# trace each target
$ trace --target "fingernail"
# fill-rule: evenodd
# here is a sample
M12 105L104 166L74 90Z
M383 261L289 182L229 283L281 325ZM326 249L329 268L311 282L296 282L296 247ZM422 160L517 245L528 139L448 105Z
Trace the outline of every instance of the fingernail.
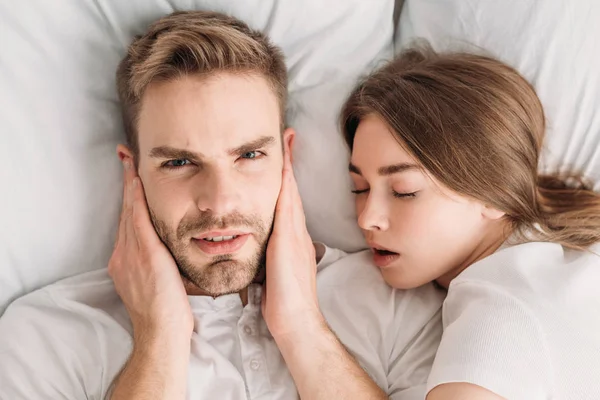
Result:
M133 181L133 187L136 188L138 186L139 178L135 178Z

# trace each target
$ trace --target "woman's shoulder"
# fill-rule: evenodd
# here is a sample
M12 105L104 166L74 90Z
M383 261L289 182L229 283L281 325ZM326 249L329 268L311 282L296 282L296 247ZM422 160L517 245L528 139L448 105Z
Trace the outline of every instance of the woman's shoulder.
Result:
M527 243L505 246L493 254L470 266L452 281L449 290L449 294L459 292L464 289L465 283L482 285L494 292L502 292L519 298L527 302L539 299L567 296L592 294L596 292L593 282L600 282L600 246L591 247L588 251L571 250L555 243L529 242Z
M443 308L444 333L428 385L430 389L440 384L459 381L477 384L507 398L549 398L544 396L586 388L598 388L594 377L600 366L600 338L595 334L600 328L600 296L596 288L600 275L600 260L598 248L592 248L590 252L565 250L560 245L549 243L528 243L507 247L468 268L451 283ZM588 360L586 370L581 367L583 359Z

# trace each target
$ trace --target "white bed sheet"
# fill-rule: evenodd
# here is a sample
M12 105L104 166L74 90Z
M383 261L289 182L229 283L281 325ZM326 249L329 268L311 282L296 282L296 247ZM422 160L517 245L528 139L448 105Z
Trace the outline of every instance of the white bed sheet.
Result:
M529 80L533 83L544 106L547 120L547 135L540 170L545 171L566 173L570 171L581 173L596 183L595 189L600 189L600 0L508 0L496 1L474 0L405 0L397 31L396 44L397 51L413 42L415 38L427 38L436 49L459 48L478 51L477 46L515 67Z
M324 2L319 0L187 0L90 0L20 1L0 0L0 235L0 315L11 300L44 285L78 273L105 267L111 253L121 199L121 167L115 154L115 145L124 140L114 78L116 67L133 35L142 33L150 22L175 10L186 9L209 9L229 13L268 33L284 50L290 74L290 97L289 124L298 130L295 164L309 228L315 239L346 250L356 250L364 245L355 223L347 173L347 154L336 125L337 116L346 92L358 75L369 69L371 64L392 54L394 0L336 0Z

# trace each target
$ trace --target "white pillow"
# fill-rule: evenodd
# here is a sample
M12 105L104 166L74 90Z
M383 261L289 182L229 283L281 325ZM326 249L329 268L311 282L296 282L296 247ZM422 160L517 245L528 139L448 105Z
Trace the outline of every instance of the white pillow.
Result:
M596 190L600 189L600 0L514 0L492 1L470 0L406 0L401 15L396 40L396 47L398 51L419 37L428 39L436 49L455 48L468 48L465 43L476 45L515 67L529 80L533 83L544 105L548 124L546 141L540 169L547 172L575 170L582 173L596 182Z
M264 30L285 50L290 74L290 125L298 128L295 162L309 227L315 239L346 250L356 250L364 244L355 223L347 175L347 154L335 122L346 92L357 76L371 67L372 63L392 54L393 0L365 1L357 0L305 0L301 2L281 0L207 0L185 1L133 0L48 2L43 0L0 2L0 171L2 193L0 203L0 315L9 302L18 296L65 277L106 266L111 253L121 200L121 167L115 154L115 145L124 140L115 86L115 70L133 36L144 32L150 22L177 9L208 9L225 12L242 19L255 28Z

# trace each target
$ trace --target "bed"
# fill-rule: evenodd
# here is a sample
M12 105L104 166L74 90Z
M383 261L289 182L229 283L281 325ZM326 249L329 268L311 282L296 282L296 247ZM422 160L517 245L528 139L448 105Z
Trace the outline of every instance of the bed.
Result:
M600 183L600 2L593 0L507 0L494 2L485 0L327 0L243 0L58 0L50 2L42 0L15 1L0 0L0 315L13 299L63 278L106 266L113 246L121 200L121 167L114 149L124 138L115 86L115 69L131 39L152 21L175 10L208 9L229 13L264 31L284 50L290 76L288 122L298 133L294 157L295 168L312 238L351 253L365 247L356 223L347 172L348 151L338 130L337 117L342 103L356 81L418 38L426 38L436 49L465 48L488 52L518 68L535 86L545 106L548 122L548 136L540 169L547 171L575 170Z

